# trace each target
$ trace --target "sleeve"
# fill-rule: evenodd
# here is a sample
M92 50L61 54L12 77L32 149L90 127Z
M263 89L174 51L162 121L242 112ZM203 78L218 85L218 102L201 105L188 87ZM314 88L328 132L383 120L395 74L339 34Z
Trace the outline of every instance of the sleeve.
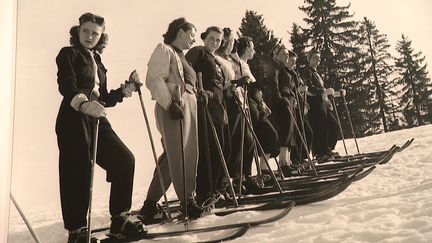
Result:
M271 110L263 100L262 104L263 110L263 117L267 117L271 114Z
M197 73L200 72L204 72L201 69L198 61L202 55L202 53L199 47L194 47L187 52L185 56L186 60L190 63L193 68Z
M195 47L189 50L185 56L186 60L191 64L196 73L202 72L202 77L203 89L211 93L212 100L218 100L222 105L223 93L223 87L219 87L215 84L218 82L213 79L214 77L212 73L214 70L210 70L208 65L202 64L205 62L208 64L209 60L207 60L204 51L203 47Z
M106 95L102 95L102 99L105 103L105 106L108 107L112 107L116 105L117 103L121 103L123 101L124 95L121 87L116 89L110 90L110 92L105 94ZM106 87L105 86L105 90L104 93L106 91Z
M306 86L307 84L308 88L308 91L311 95L312 96L322 95L323 91L324 90L320 87L314 84L314 83L311 71L305 69L300 73L303 75L301 75Z
M271 84L273 92L274 98L279 99L283 98L282 97L280 90L280 81L279 79L280 71L278 68L274 67L272 69L272 76L273 76Z
M166 83L169 75L170 65L170 55L168 47L164 46L163 44L159 44L155 49L152 54L149 61L145 84L150 91L153 99L160 104L163 108L167 110L171 102L172 96L170 92Z
M253 104L251 100L249 100L250 113L253 124L257 124L257 123L260 119L260 114L258 108L259 107L255 104Z
M103 64L99 55L95 55L95 60L99 63L98 68L102 70L105 76L104 80L105 81L101 83L100 92L101 90L101 100L106 103L105 104L106 107L112 107L119 103L123 102L123 98L125 97L121 87L117 88L118 89L113 89L108 92L107 89L107 75L106 77L107 70Z
M59 92L61 93L68 102L71 102L74 97L80 94L80 90L78 88L77 83L77 79L74 67L76 60L77 56L73 49L68 47L63 47L60 51L56 58L56 62L58 70L57 75L57 80ZM86 96L83 93L81 96Z

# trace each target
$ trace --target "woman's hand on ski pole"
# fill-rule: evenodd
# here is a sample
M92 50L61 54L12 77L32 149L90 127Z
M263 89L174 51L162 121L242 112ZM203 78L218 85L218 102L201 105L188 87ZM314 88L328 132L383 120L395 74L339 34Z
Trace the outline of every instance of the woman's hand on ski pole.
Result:
M100 103L96 101L85 101L81 103L79 107L79 111L87 115L94 117L105 117L107 114L105 107Z
M143 84L140 79L138 72L135 69L130 75L128 80L123 84L121 84L122 90L125 97L131 97L133 92L138 91L138 90Z

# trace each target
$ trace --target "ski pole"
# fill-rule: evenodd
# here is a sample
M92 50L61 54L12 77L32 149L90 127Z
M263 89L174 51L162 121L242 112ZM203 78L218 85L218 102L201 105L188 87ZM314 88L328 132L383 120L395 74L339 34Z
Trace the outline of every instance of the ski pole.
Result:
M245 119L247 125L254 139L259 152L263 155L264 159L265 162L268 168L271 168L267 159L265 156L265 153L253 129L253 127L249 120ZM274 181L274 183L280 193L283 193L283 191L272 170L270 169L269 171L273 181ZM240 100L235 94L234 97L238 105L240 106ZM245 111L241 109L242 116L246 117L246 115Z
M285 175L284 177L283 172L278 160L276 159L278 158L274 157L275 162L277 166L280 176L281 174L281 179L283 180L285 179Z
M216 146L218 150L221 161L224 171L224 172L228 179L230 177L229 173L224 156L223 157L223 152L219 141L218 136L216 132L215 127L211 118L211 116L208 110L208 109L205 108L205 111L208 118L213 135L216 141ZM235 193L233 185L230 179L228 182L233 198L236 207L238 207L239 206Z
M208 129L207 125L208 123L207 118L205 113L206 107L202 105L199 105L199 109L200 108L202 113L203 127L203 132L204 140L206 151L207 172L208 174L209 184L211 189L211 193L214 194L215 193L215 189L213 184L212 171L211 161L210 154L209 138L208 133ZM202 76L202 72L198 72L197 75L197 87L200 95L203 91Z
M25 216L23 212L19 206L17 202L12 194L13 193L10 193L10 197L14 205L19 213L21 217L25 223L31 234L36 243L40 243L41 241Z
M355 133L353 126L352 120L351 119L349 110L347 104L346 99L344 93L342 96L344 104L346 110L350 125L352 133L356 146L358 154L360 154L359 146L358 145ZM341 93L342 95L342 92Z
M319 176L316 170L315 166L310 156L310 153L306 142L304 138L303 140L303 136L301 136L301 132L297 123L295 119L294 114L292 110L288 105L287 107L290 114L295 127L299 135L300 135L301 141L307 153L308 161L308 162L312 167L314 171L315 175Z
M151 145L152 151L156 166L156 172L158 176L163 194L165 203L166 210L168 213L168 218L171 219L171 213L169 207L165 186L163 180L162 174L160 168L157 157L155 147L151 130L148 118L143 100L141 89L140 87L136 85L137 93L138 91L141 106L145 121Z
M244 143L245 123L245 116L241 116L240 118L241 120L240 124L241 128L241 132L240 149L240 172L239 189L239 197L241 197L242 193L242 187L243 173L244 147ZM247 90L245 86L243 87L244 91L243 103L244 104L239 107L244 113L246 106L245 98Z
M333 97L331 98L333 105L334 109L337 119L338 124L340 131L344 147L346 154L347 156L348 154L347 147L346 147L343 131L342 129L340 120L337 109L335 99Z
M186 185L186 164L184 150L184 143L183 138L184 140L183 127L183 118L179 118L180 138L181 154L182 164L183 184L183 192L184 200L183 198L184 208L185 223L185 227L187 230L188 218L188 208L187 210L188 204L187 200ZM182 107L181 92L180 87L181 86L177 85L174 99L179 102L180 107Z
M91 243L91 223L92 203L93 186L94 174L94 169L96 161L97 153L98 140L99 128L99 118L94 118L94 125L95 123L93 138L93 146L92 151L91 166L90 177L89 198L88 214L87 227L87 243Z
M256 146L254 146L254 158L257 170L257 174L258 178L261 178L262 183L263 181L261 169L259 162L259 158L258 153ZM247 92L245 98L247 108L246 111L247 119L251 122L252 120L250 110L249 100L248 96L247 98L248 94ZM270 166L269 169L271 169Z
M306 104L306 93L304 93L303 100L303 104L300 103L300 99L297 91L299 90L295 89L295 93L298 106L299 104L299 108L298 110L301 127L302 134L299 136L303 136L303 138L306 142L307 140L304 124L304 111ZM303 158L302 157L302 152L303 154L302 148L304 147L300 146L300 154L299 152L300 162L301 162ZM309 153L309 151L307 148L306 152Z

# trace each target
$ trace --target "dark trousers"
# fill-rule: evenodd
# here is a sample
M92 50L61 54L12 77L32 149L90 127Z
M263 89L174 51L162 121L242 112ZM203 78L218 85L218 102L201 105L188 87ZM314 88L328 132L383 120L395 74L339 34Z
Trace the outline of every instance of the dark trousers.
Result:
M89 196L91 165L91 156L92 146L82 142L85 135L79 134L66 133L58 135L58 144L60 152L59 157L60 195L64 225L67 230L73 230L87 225L87 213L89 205ZM111 189L109 203L110 215L116 215L129 210L131 206L135 160L133 155L112 129L109 124L105 119L100 119L107 122L101 122L98 139L96 163L102 167L107 173L107 181L111 183ZM87 135L93 137L94 127L91 125Z
M226 139L228 133L226 124L213 123L219 143L218 145L215 136L214 136L209 118L205 113L204 107L199 104L198 115L198 128L199 152L196 183L196 193L199 201L204 199L217 190L222 186L222 179L224 176L221 155L225 160L228 156L229 151L228 142ZM218 150L217 146L220 146L222 150L222 155Z
M239 106L235 101L233 97L226 98L226 104L228 116L229 124L229 129L231 141L231 152L229 156L228 163L227 161L230 174L232 178L239 177L241 173L247 176L252 174L251 173L253 159L254 147L255 146L253 137L251 131L244 120L244 137L241 136L242 123L241 121L244 117ZM243 168L242 172L240 171L241 155L241 145L243 139Z
M319 156L326 155L329 151L334 149L336 145L338 136L338 124L333 111L328 108L330 107L316 98L321 99L320 95L319 97L311 97L308 99L310 107L309 115L310 117L310 124L312 128L313 132L312 151L315 156Z
M269 119L265 118L253 124L254 125L253 127L260 144L265 154L270 154L271 157L275 157L279 154L280 150L279 140L277 131L276 130L273 126L269 120Z
M307 152L310 152L312 144L313 136L313 134L312 129L309 122L308 116L303 116L302 120L297 110L296 112L297 116L296 120L300 130L302 132L301 136L297 131L295 134L295 145L292 150L290 156L291 161L295 163L301 162L301 160L309 158ZM306 143L307 149L305 147L302 140L302 136ZM306 138L303 137L303 128L304 130L304 134Z
M276 129L278 133L280 145L284 147L289 147L291 151L291 149L295 146L295 142L294 137L297 132L294 125L293 116L295 117L295 114L291 115L291 111L293 111L293 104L287 103L284 99L276 100L272 107L272 114Z

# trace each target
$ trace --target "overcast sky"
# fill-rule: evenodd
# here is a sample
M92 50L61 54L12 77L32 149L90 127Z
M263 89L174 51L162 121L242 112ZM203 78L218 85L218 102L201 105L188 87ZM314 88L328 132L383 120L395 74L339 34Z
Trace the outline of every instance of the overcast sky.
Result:
M266 1L250 0L230 1L226 0L212 1L199 1L185 0L181 1L107 0L90 1L86 0L63 1L41 0L18 0L16 92L13 157L12 191L25 207L41 205L48 200L58 200L58 154L54 129L55 120L61 97L57 90L55 57L63 46L68 45L70 26L78 24L78 17L85 12L93 12L106 18L106 31L110 37L110 42L101 58L108 70L109 88L117 88L128 76L130 71L136 68L144 80L147 62L152 50L162 40L162 36L171 20L183 16L196 25L199 34L209 26L231 27L237 31L246 10L253 10L264 15L266 26L274 31L276 36L282 38L284 43L289 46L289 31L294 22L301 24L305 15L297 8L303 4L303 0L276 0ZM403 33L412 41L414 49L426 55L428 64L432 64L432 47L430 43L432 35L432 16L429 12L432 8L432 1L426 0L358 0L352 2L351 13L355 13L355 19L361 19L365 16L374 21L380 32L388 35L392 51ZM141 176L150 176L154 166L151 156L147 133L138 99L136 95L111 110L108 116L115 130L134 153L137 160L136 185L142 186ZM149 116L153 120L153 104L146 90L144 99ZM153 125L153 133L160 153L159 135ZM351 1L339 0L338 5L345 5ZM197 34L197 44L203 44ZM44 183L39 183L42 177Z

